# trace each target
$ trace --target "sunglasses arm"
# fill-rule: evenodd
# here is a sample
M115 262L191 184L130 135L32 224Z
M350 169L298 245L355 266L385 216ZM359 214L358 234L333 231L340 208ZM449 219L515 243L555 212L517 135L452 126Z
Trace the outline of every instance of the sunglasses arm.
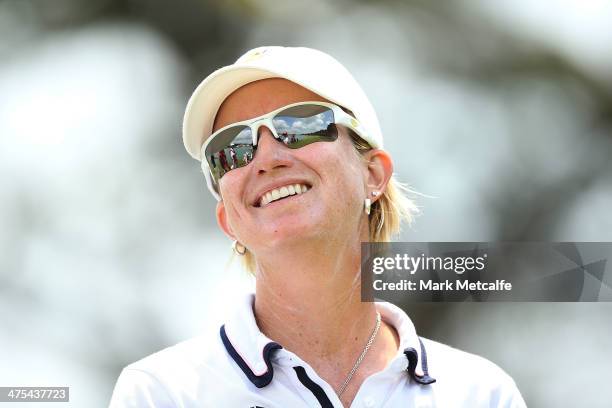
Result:
M334 113L337 124L345 126L352 130L360 137L365 140L368 140L366 131L365 130L359 121L338 107L334 107Z

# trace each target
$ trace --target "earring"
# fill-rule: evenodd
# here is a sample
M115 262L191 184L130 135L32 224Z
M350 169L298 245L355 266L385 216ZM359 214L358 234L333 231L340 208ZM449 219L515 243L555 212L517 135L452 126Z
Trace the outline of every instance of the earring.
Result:
M380 193L379 191L372 191L371 193L372 197L376 198L377 197L381 194Z
M235 253L240 256L244 256L247 251L246 247L238 241L236 240L234 240L232 246L232 248Z
M367 215L369 215L371 210L371 200L368 198L367 197L364 201L364 210Z

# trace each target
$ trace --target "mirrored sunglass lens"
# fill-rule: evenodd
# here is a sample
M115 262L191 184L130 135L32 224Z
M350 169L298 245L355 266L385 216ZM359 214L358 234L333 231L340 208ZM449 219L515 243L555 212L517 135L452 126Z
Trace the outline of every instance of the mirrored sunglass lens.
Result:
M337 139L337 129L335 124L333 111L328 107L316 105L299 105L285 110L276 115L273 119L273 124L280 139L284 143L289 147L296 149L315 142L322 141L333 141Z
M253 159L254 151L252 140L251 129L247 126L236 126L225 130L214 137L205 150L206 160L208 161L212 174L215 181L219 180L224 174L231 170L245 166Z

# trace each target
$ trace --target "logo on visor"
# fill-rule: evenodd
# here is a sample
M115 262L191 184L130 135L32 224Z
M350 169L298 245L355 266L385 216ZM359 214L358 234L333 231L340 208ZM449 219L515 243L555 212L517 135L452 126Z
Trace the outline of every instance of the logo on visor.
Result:
M262 50L256 50L244 56L241 62L248 62L261 58L266 52L267 54L268 49L264 49Z

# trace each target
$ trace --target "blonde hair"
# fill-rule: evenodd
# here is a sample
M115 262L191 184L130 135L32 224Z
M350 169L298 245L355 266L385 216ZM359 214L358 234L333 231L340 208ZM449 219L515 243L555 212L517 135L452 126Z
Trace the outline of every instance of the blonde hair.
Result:
M389 242L392 237L400 233L402 221L410 225L419 212L418 208L410 196L417 193L404 184L398 181L393 174L380 198L371 205L371 211L369 215L369 238L370 242ZM349 134L357 155L363 160L363 154L373 149L369 144L349 129ZM240 258L243 268L249 273L254 275L256 268L256 264L255 257L252 252L245 248L245 254Z

